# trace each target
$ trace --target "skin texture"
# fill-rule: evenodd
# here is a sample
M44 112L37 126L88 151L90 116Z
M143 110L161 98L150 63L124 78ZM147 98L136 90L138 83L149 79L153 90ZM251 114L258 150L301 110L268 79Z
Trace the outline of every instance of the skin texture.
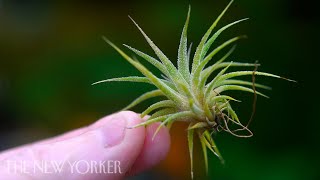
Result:
M53 179L87 180L91 179L116 180L131 176L151 168L165 158L170 146L170 138L168 130L163 127L152 142L152 137L159 124L157 123L151 125L146 128L142 127L131 129L126 128L131 127L143 121L138 114L130 111L124 111L107 116L88 126L68 132L62 135L30 144L15 148L0 153L0 175L1 179ZM89 162L94 161L109 161L111 160L120 161L120 169L121 173L88 173L82 174L75 171L71 174L71 169L69 165L64 166L63 172L57 173L45 173L39 172L33 173L21 173L21 170L16 173L8 172L8 161L14 161L18 162L25 161L35 161L67 161L74 162L85 161ZM27 167L26 171L31 172L32 168Z

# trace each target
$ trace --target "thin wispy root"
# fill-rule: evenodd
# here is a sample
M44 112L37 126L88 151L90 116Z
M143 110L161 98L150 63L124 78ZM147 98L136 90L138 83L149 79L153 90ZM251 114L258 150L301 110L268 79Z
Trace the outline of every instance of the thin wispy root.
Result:
M142 95L135 100L124 109L129 109L146 100L157 97L163 97L164 99L153 104L141 113L141 117L151 115L145 122L129 128L134 128L148 125L157 122L161 123L153 137L157 134L162 127L167 126L169 129L176 121L181 121L190 124L187 130L188 144L190 153L191 171L191 175L193 178L193 148L194 136L198 137L201 143L204 156L206 171L208 171L208 164L207 149L215 155L223 162L224 161L214 141L212 134L223 131L238 137L250 137L254 134L248 129L248 125L243 125L240 121L236 113L232 108L230 101L241 102L227 94L228 90L237 91L249 92L254 94L253 112L249 123L254 115L257 94L258 96L269 97L255 89L259 89L272 90L269 87L255 82L256 76L265 76L293 81L273 74L257 71L257 68L260 64L255 63L225 62L231 55L235 48L235 44L221 59L216 59L216 55L245 36L238 36L212 48L212 45L222 32L241 22L244 22L247 18L239 20L222 27L213 33L213 31L233 1L232 0L213 23L202 38L194 53L193 57L191 57L191 43L188 49L187 34L191 10L190 5L187 16L183 29L178 50L177 68L172 62L155 44L132 18L129 17L155 52L156 58L146 54L128 45L124 46L155 67L163 74L159 77L156 76L137 60L128 55L105 37L102 38L111 46L125 59L145 76L140 77L136 76L114 78L100 81L93 83L93 85L107 82L135 82L153 84L157 88ZM232 67L252 67L255 69L248 71L235 71L227 72ZM251 76L253 81L248 81L237 79L242 76ZM214 73L217 75L211 78ZM209 65L211 61L215 62Z

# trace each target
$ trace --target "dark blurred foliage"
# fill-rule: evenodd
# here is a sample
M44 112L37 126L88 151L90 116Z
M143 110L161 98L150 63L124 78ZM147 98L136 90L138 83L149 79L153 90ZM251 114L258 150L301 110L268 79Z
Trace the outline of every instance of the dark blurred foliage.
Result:
M0 114L1 123L0 150L50 136L91 123L103 116L117 111L143 92L152 89L152 86L127 83L114 83L91 86L93 82L107 78L140 74L100 38L103 34L118 45L125 43L152 54L152 50L127 17L131 15L162 50L175 61L181 32L189 2L192 7L191 23L189 33L189 39L196 44L215 18L227 4L228 0L171 1L167 0L155 1L42 1L2 0L0 4ZM250 21L243 23L224 33L219 39L216 45L236 35L247 34L249 38L238 43L238 47L232 58L238 61L254 62L258 60L262 65L259 70L281 75L299 81L293 84L282 80L258 77L256 81L265 83L273 87L272 91L266 93L272 98L268 99L258 98L256 115L251 127L255 135L248 139L240 139L225 133L218 134L216 138L217 143L226 161L226 165L221 165L218 160L210 154L210 179L263 179L267 180L319 179L319 134L318 130L320 126L318 85L319 59L319 42L320 20L315 1L307 0L302 1L294 0L237 0L220 23L219 27L229 22L245 17L250 17ZM182 179L189 178L189 163L184 126L176 125L172 134L173 144L169 156L161 165L150 172L137 177L137 179L162 179L166 177L173 179ZM234 104L242 121L249 119L252 108L252 95L234 93L243 103ZM197 177L204 178L202 155L197 147L196 173ZM149 104L144 103L132 110L140 112Z

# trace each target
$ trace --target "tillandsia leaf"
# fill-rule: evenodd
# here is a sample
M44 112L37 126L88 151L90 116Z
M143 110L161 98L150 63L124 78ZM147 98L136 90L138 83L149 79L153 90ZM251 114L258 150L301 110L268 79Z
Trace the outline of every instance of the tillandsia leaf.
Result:
M162 109L157 111L153 113L149 119L157 118L158 117L169 114L173 114L177 112L178 112L176 108L164 108L166 109Z
M175 91L164 83L154 75L147 69L141 64L132 59L116 46L114 44L104 37L104 40L116 50L121 55L130 63L134 66L144 75L149 78L150 81L154 83L154 85L160 89L168 98L178 103L183 103L185 102L182 96Z
M229 62L225 62L221 63L216 63L203 70L202 75L201 81L206 81L208 78L215 70L226 67L227 66L231 63ZM230 66L233 67L253 67L260 66L260 64L250 63L233 62Z
M236 113L232 108L230 104L229 104L228 108L228 112L229 112L232 118L233 119L240 123L240 121Z
M188 50L187 59L188 65L190 64L191 55L192 47L193 43L190 43ZM189 74L190 72L189 65L188 68ZM188 75L190 76L190 74ZM188 80L188 82L189 82L189 81Z
M233 0L231 0L229 4L227 6L221 13L213 23L202 38L197 48L193 59L192 68L192 72L194 72L197 68L200 63L203 50L203 48L212 31L216 26L225 13L231 5L233 2Z
M149 118L148 120L136 125L132 127L129 128L135 128L145 126L156 122L160 122L165 120L169 117L170 117L171 114L167 115L165 115L154 118Z
M233 45L231 49L230 47L230 49L222 58L217 61L212 65L206 68L201 72L203 74L201 75L206 74L207 74L207 71L210 71L211 68L219 65L227 59L235 50L237 45Z
M152 84L148 78L144 77L132 76L128 76L130 77L125 77L113 78L99 81L92 84L93 85L94 85L107 82L134 82L147 83Z
M221 81L235 77L247 75L254 75L267 76L271 77L278 78L293 82L297 82L294 80L288 79L280 76L264 72L252 71L237 71L235 72L231 72L223 75L217 80L220 81Z
M233 62L231 61L228 66L221 70L215 77L207 86L207 87L205 91L205 97L209 97L208 96L214 88L215 86L216 81L218 81L218 80L226 71L231 65Z
M211 113L211 108L209 108L208 104L204 104L203 106L204 112L206 116L209 120L210 121L214 121L214 116L212 112Z
M178 53L178 69L179 71L185 79L187 81L189 81L190 77L189 66L189 62L187 44L187 32L190 16L191 6L189 6L189 8L187 18L182 32L179 46Z
M202 71L205 66L213 57L215 55L221 50L227 46L238 40L243 39L241 38L246 38L246 36L239 36L235 37L225 42L216 48L204 58L204 59L200 64L198 68L201 68Z
M222 58L212 65L202 71L200 75L200 83L199 87L200 91L203 91L204 89L205 84L207 80L213 71L214 71L219 68L220 68L221 64L224 64L220 62L223 62L225 60L232 54L236 47L236 45L234 45Z
M217 84L217 88L218 87L222 85L247 85L252 87L253 85L258 88L267 89L265 90L269 90L273 89L271 87L256 83L254 83L247 81L240 80L228 79L230 80L225 80L220 82L220 83Z
M203 139L203 141L208 149L214 154L218 157L220 156L214 151L214 150L212 146L208 140L206 138L204 134L201 135Z
M129 17L142 34L147 41L148 43L154 51L155 53L162 62L167 69L169 74L170 74L169 78L171 79L178 89L180 89L179 84L177 83L181 83L185 85L186 87L187 83L179 72L173 64L165 55L153 42L144 32L136 22L129 16Z
M198 137L199 137L202 148L204 159L205 167L205 171L208 176L208 161L207 148L206 144L205 140L206 141L204 136L200 133L198 133Z
M189 99L189 106L192 112L201 117L202 116L206 115L205 114L204 110L202 110L199 106L194 103L193 99Z
M154 91L147 92L143 94L139 97L134 100L134 101L124 108L121 110L127 110L146 100L152 98L160 96L164 96L163 92L160 90L152 90Z
M193 112L189 111L181 111L183 112L178 112L174 114L172 114L164 121L159 125L154 134L152 138L152 140L153 140L163 126L168 123L173 121L173 120L182 118L187 117L193 118L195 116Z
M279 76L268 73L255 71L235 71L237 72L232 72L222 75L219 76L217 75L214 80L209 83L207 88L206 91L206 96L216 87L217 87L216 85L222 81L235 77L237 77L247 75L256 75L267 76L271 77L284 79L286 80L296 82L293 80L287 79Z
M240 36L231 39L225 42L221 45L219 46L215 49L202 61L201 61L199 65L194 72L194 74L192 74L192 78L193 86L195 87L199 86L200 78L201 73L204 68L207 64L212 58L215 54L216 54L222 49L232 43L242 38L242 36Z
M170 130L172 126L175 121L170 121L172 122L168 122L166 126L169 131L170 131Z
M94 85L107 82L133 82L146 83L154 85L147 77L130 76L129 77L125 77L113 78L99 81L92 84L93 85ZM176 90L176 88L173 83L167 80L161 79L160 79L161 81L174 90Z
M189 130L198 129L199 128L203 128L208 126L207 122L199 122L193 125L191 123L188 129Z
M216 70L222 68L229 66L232 67L246 67L255 66L259 66L259 64L248 63L232 62L232 64L229 63L231 62L227 62L223 63L216 63L204 70L201 74L201 78L199 87L202 91L204 87L206 82L211 74ZM211 84L209 83L207 86L208 86ZM217 79L218 78L214 79L217 80Z
M161 101L156 103L152 105L144 111L141 115L142 118L146 115L155 110L159 108L168 107L175 107L176 105L173 101L169 100L163 100L165 101Z
M189 128L188 131L188 145L189 149L190 165L191 172L191 176L192 180L194 175L193 174L193 150L194 142L193 144L194 134L194 130L193 128ZM191 123L189 127L192 125Z
M136 49L124 44L125 48L126 47L144 59L161 71L161 72L167 76L169 76L169 74L165 66L160 62L156 59Z
M217 102L216 104L216 108L217 108L222 112L225 110L227 110L229 104L229 100L226 100L222 102Z
M234 25L247 20L250 18L245 18L240 20L239 20L231 23L225 26L220 29L209 39L205 45L203 50L201 59L203 59L206 54L208 51L213 42L214 42L223 31Z
M230 114L229 112L229 109L231 106L230 102L233 100L225 99L220 102L224 102L228 115L227 113L228 118ZM230 106L230 107L229 108L229 106Z
M218 111L222 112L226 110L228 110L228 108L225 104L223 107L223 104L218 104L216 109L218 109Z
M223 164L224 162L224 160L215 143L213 139L208 130L207 129L204 133L204 135L209 141L211 146L218 157Z
M156 135L157 135L161 128L162 127L166 124L173 121L173 120L182 118L187 117L194 117L194 114L190 111L181 111L183 112L179 112L172 114L162 116L152 119L149 118L148 120L142 123L138 124L133 127L134 128L147 125L152 123L157 122L163 121L158 127L154 133L152 137L152 139L153 141Z
M218 96L214 96L211 100L213 102L215 102L223 100L231 100L239 102L242 102L232 97L225 95L216 95Z
M182 91L186 96L187 100L188 99L190 107L196 106L200 106L200 102L196 99L194 94L190 92L193 90L189 89L191 88L183 85L184 84L180 84L180 86L182 90Z
M225 91L234 90L240 91L244 91L248 92L255 93L262 96L266 98L270 98L269 97L257 91L255 91L249 88L237 85L223 85L218 87L211 92L213 92L213 96L216 96L214 95L219 94Z

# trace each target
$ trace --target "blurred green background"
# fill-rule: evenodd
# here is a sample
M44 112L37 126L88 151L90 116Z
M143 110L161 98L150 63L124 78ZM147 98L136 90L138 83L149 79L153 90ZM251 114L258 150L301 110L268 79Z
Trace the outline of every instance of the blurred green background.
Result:
M103 34L117 44L125 43L153 55L151 49L126 15L131 15L154 41L172 60L176 61L179 40L189 3L192 7L189 35L189 42L196 44L213 21L229 1L225 0L159 1L127 1L39 1L1 0L0 5L0 113L1 124L0 139L0 150L54 135L89 124L104 116L120 109L142 93L153 88L149 85L125 83L114 83L91 86L93 82L107 78L140 74L101 39ZM258 98L256 114L251 128L255 135L248 139L240 139L225 133L218 134L216 138L217 143L226 161L226 165L221 165L216 157L210 154L210 167L209 179L283 180L320 179L319 170L319 131L320 123L318 103L320 99L318 93L319 41L320 19L314 2L310 0L299 1L295 0L237 0L219 24L219 28L228 23L249 16L250 21L245 22L222 34L216 45L236 35L248 34L249 38L239 42L232 59L243 62L254 62L258 60L262 65L259 70L281 75L299 81L293 84L282 80L258 77L256 82L262 82L273 87L273 91L267 92L271 99ZM172 147L167 159L154 169L133 179L189 179L189 164L185 126L176 124L172 133ZM235 105L243 122L249 119L252 107L252 95L236 94L244 102ZM196 175L198 179L205 179L201 152L197 145L196 154ZM149 103L144 103L132 110L140 113Z

